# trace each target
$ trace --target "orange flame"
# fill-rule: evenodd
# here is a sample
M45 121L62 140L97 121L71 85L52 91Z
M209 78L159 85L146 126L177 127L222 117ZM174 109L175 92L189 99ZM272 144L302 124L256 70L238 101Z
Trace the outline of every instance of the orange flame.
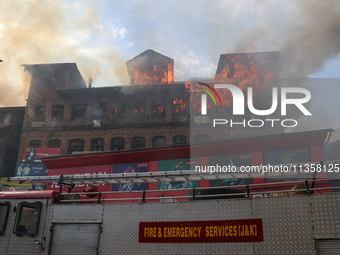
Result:
M144 111L143 107L135 107L134 110L135 113L143 113Z
M173 101L174 107L174 111L177 112L183 112L181 111L185 110L186 104L187 103L183 101L185 100L176 98Z
M232 84L236 85L246 93L247 87L252 87L255 101L261 94L262 89L268 88L272 79L274 76L273 64L267 57L271 53L250 53L248 54L238 54L222 55L219 65L224 68L215 75L214 79L210 85L219 84ZM192 86L191 82L185 82L186 89L191 92L191 96L190 100L195 114L199 114L201 111L201 94L204 92ZM230 111L230 107L232 104L232 95L230 91L225 89L216 89L222 100L223 106L218 106L218 114L224 115L228 115ZM213 101L208 99L207 106L208 110L216 106Z
M154 107L153 112L156 113L162 113L164 111L164 107L159 101L158 99L157 101L157 105Z
M174 66L173 62L171 63L166 63L168 62L163 63L155 62L153 66L147 70L145 66L141 67L135 66L130 67L128 71L131 73L131 85L152 85L156 84L161 85L170 84L174 82Z

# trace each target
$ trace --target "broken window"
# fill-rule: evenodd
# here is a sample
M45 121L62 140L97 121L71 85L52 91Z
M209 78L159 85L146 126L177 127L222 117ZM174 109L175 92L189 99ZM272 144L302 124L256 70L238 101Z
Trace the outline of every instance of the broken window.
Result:
M86 124L87 114L87 106L85 105L72 105L71 114L71 125L84 125Z
M172 115L173 117L177 117L186 116L186 103L183 98L176 98L173 100L172 109Z
M112 113L112 119L121 119L126 117L126 106L124 103L123 105L119 105L113 106Z
M71 118L73 120L77 119L81 119L86 120L87 108L87 106L85 105L72 105Z
M59 139L55 139L53 140L49 140L47 146L48 147L60 147L61 141Z
M91 146L90 150L93 151L104 151L104 139L100 138L95 138L97 139L92 139L91 142Z
M166 144L166 137L164 136L156 136L152 138L152 147L158 147L165 146Z
M52 106L51 120L54 121L62 121L63 119L64 110L64 106L60 105L56 105L58 106Z
M117 151L124 150L125 148L125 139L121 137L115 137L117 138L112 138L111 141L110 150L113 151Z
M18 212L13 233L14 233L18 235L25 235L36 236L38 232L39 228L40 215L41 215L42 202L29 203L25 202L22 202L18 204Z
M152 117L165 117L165 110L164 103L162 101L158 100L152 102L152 111L151 113Z
M183 135L176 135L178 136L174 136L173 139L173 144L175 145L182 144L186 144L187 142L187 137Z
M38 106L35 108L35 112L34 116L33 121L40 122L46 121L45 120L46 110L46 106Z
M106 104L104 103L98 103L93 105L93 119L99 119L101 120L106 119Z
M143 137L135 137L131 139L131 149L134 149L145 148L145 138Z
M41 147L41 140L33 140L29 142L29 147Z
M71 154L76 151L84 151L84 140L82 139L72 139L74 140L70 140L68 146L68 154Z
M140 102L135 102L132 108L132 118L135 120L139 120L143 118L144 118L145 114L145 112L144 105Z

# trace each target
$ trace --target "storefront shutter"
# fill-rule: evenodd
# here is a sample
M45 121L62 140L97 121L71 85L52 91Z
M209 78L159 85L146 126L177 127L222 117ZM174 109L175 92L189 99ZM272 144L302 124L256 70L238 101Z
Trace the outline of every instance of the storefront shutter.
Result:
M318 246L318 255L325 255L340 254L340 238L334 238L330 239L319 239L317 240Z
M81 224L56 224L54 225L52 241L51 250L51 255L64 255L68 254L77 255L75 254L87 255L98 254L98 249L100 230L100 224L89 224L83 223Z

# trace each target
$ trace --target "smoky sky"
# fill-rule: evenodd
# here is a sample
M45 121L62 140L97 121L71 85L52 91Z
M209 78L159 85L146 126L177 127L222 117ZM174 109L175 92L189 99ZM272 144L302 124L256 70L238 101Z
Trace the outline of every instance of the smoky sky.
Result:
M0 15L0 57L4 62L0 63L0 106L25 105L30 78L19 65L64 62L76 62L86 83L89 77L93 77L93 87L129 84L129 80L125 62L149 48L174 59L175 66L175 80L185 80L195 77L213 77L215 72L220 54L261 51L281 51L280 65L281 75L294 74L299 77L305 77L319 71L327 61L338 58L340 50L340 6L338 0L307 0L291 1L253 0L242 1L192 0L185 1L173 0L158 1L154 0L101 1L97 4L93 1L12 0L1 2ZM329 107L335 100L329 99L327 103Z

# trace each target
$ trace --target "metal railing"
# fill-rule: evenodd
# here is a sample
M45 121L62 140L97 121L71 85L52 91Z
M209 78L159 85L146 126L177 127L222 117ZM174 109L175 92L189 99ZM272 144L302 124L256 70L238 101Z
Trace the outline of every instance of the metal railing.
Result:
M59 203L95 202L99 203L108 202L122 202L137 201L143 203L150 201L156 201L163 202L176 201L176 199L187 200L198 200L210 198L211 199L225 197L225 198L232 197L249 198L255 195L265 194L270 195L282 193L286 195L294 195L299 192L306 194L313 194L314 191L335 190L340 189L340 185L333 187L330 186L330 181L339 181L340 178L336 179L300 180L294 181L269 183L251 184L227 186L208 187L171 190L153 190L131 191L114 191L92 192L70 193L60 193L59 199ZM146 194L159 193L173 192L182 192L184 191L191 191L191 195L174 196L157 196L147 197ZM263 190L263 188L271 188L283 186L292 186L292 184L304 184L304 188L295 189L271 190ZM229 192L231 188L234 191L239 190L240 193L226 193L204 194L200 194L200 191L217 190ZM140 194L139 197L109 198L102 197L108 194L120 195L125 194L134 194L132 195ZM73 199L62 199L62 196L70 197L73 196L79 198ZM313 183L319 183L324 186L315 188ZM96 195L94 198L87 198L91 196ZM330 187L324 187L326 185Z

